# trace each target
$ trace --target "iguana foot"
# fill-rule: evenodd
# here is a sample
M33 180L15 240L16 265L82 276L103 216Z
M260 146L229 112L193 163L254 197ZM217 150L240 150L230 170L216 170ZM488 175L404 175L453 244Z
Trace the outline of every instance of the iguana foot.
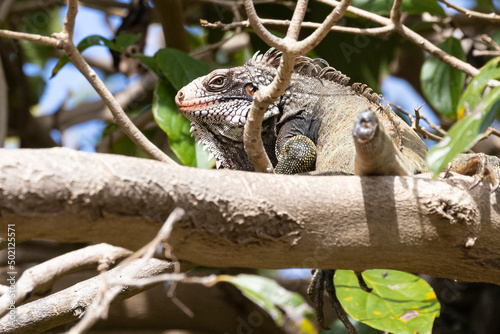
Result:
M448 177L451 171L464 175L474 176L474 180L469 189L472 189L482 182L486 176L490 176L491 186L491 192L495 191L499 188L500 182L500 160L497 156L492 156L481 153L474 153L470 154L463 154L452 160L446 169L444 178Z
M276 151L278 158L278 163L275 168L275 173L280 174L298 174L312 171L315 169L316 157L316 147L312 140L305 136L301 135L297 135L287 139L283 145L280 145L280 149Z
M335 310L339 319L342 321L349 334L357 334L356 330L349 320L347 314L341 305L337 297L333 280L335 274L335 270L315 269L309 286L307 292L315 306L318 323L324 329L330 329L324 322L323 303L323 294L325 287L331 304Z

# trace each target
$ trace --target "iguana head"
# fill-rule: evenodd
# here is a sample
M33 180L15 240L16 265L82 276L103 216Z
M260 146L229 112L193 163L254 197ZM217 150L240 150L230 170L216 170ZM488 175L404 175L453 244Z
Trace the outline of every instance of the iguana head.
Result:
M196 79L178 92L175 99L179 112L191 121L191 131L199 142L203 144L216 159L218 166L235 169L252 169L243 148L243 131L252 102L254 93L262 86L270 84L276 73L276 62L279 62L278 52L271 50L263 55L256 54L245 65L229 69L216 70L205 76ZM280 113L276 103L269 106L264 116L265 121ZM273 131L268 124L263 124L264 131ZM247 161L230 161L243 159Z
M227 69L216 70L205 76L196 79L178 92L175 100L180 112L191 121L191 131L198 141L202 143L217 160L217 166L233 169L254 170L244 150L243 143L243 131L253 99L253 95L260 87L270 84L275 76L282 54L274 49L271 49L264 54L257 53L243 66ZM313 106L319 98L318 88L324 80L345 86L350 79L328 65L323 59L312 59L304 56L300 56L296 58L291 81L285 93L274 103L269 106L264 115L264 121L262 127L262 138L267 153L273 163L276 161L275 155L276 137L276 124L282 124L288 119L308 106Z

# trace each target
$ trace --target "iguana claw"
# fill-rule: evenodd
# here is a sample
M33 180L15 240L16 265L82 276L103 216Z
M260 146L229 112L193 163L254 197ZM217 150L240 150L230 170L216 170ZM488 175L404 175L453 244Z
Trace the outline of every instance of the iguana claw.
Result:
M489 176L491 181L491 193L495 192L499 187L500 183L500 161L499 157L486 155L482 153L474 153L470 154L463 154L454 159L447 167L445 171L445 178L449 176L449 172L452 171L464 175L474 176L474 180L469 189L472 189L482 182L486 176Z

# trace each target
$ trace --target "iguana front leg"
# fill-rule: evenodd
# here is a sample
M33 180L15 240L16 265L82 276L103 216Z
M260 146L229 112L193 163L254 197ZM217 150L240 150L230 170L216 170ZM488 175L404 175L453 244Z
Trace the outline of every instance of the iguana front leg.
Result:
M276 154L278 162L275 168L275 172L279 174L298 174L310 172L315 170L317 152L315 143L310 137L314 138L314 130L311 126L311 118L304 112L300 112L286 120L283 125L278 124L278 132L276 144Z
M281 148L277 153L278 162L275 168L275 172L279 174L299 174L309 172L315 170L316 156L316 146L308 137L301 135L288 138Z

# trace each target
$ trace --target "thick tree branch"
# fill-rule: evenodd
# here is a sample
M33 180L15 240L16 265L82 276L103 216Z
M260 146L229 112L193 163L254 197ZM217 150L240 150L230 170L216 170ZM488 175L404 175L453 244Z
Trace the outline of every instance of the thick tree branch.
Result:
M472 177L457 177L450 180L432 180L427 177L286 176L243 172L202 170L163 164L155 161L100 154L87 154L65 149L0 151L0 236L5 238L8 224L15 224L17 241L40 238L76 242L106 242L131 248L139 248L153 238L168 215L177 206L183 208L188 216L175 225L168 243L179 260L191 261L208 266L267 268L301 267L362 269L375 268L396 269L467 281L500 282L500 264L496 255L500 253L500 193L490 194L489 183L468 191Z

